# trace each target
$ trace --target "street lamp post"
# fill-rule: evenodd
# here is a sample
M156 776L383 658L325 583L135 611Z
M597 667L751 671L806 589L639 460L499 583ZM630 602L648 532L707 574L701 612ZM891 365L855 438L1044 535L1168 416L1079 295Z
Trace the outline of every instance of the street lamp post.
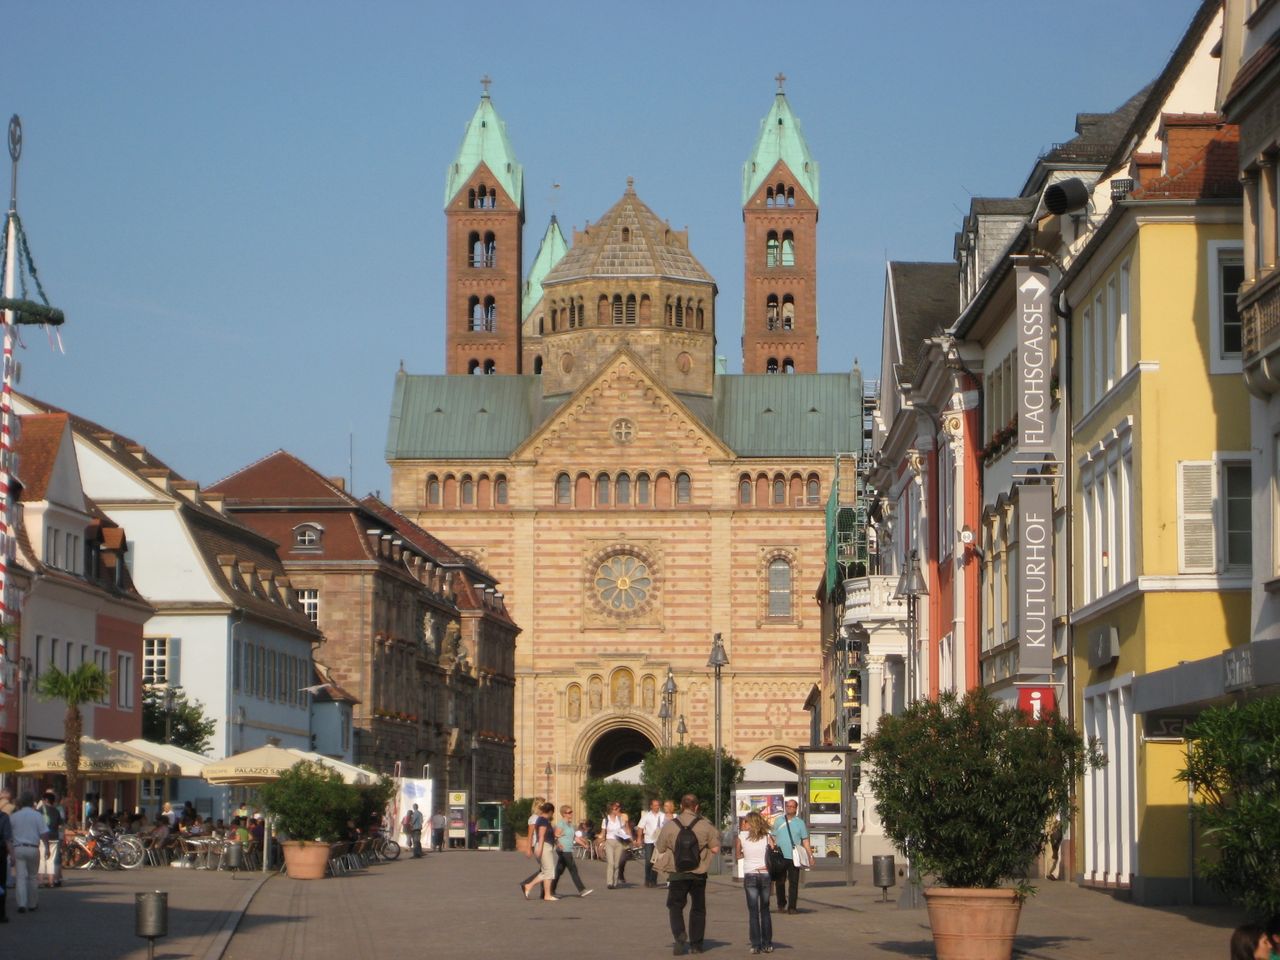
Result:
M684 746L684 737L688 731L684 716L682 713L678 719L676 731L680 738L680 746Z
M714 820L718 837L722 831L721 810L722 759L722 668L729 663L723 644L722 635L718 632L714 634L713 644L707 664L714 672L715 774ZM722 873L722 858L716 857L717 874Z
M669 749L671 745L671 721L673 716L675 696L678 690L671 667L669 667L662 691L662 703L658 715L662 723L664 747Z
M907 620L908 646L906 668L906 679L905 706L909 708L915 698L918 610L917 606L919 598L928 596L927 586L921 572L917 551L913 549L899 579L894 597L898 599L905 599L907 607ZM919 885L915 862L909 840L907 852L908 863L908 875L899 906L911 909L919 908L918 891Z
M477 820L478 805L477 784L477 758L480 745L477 736L473 733L470 740L470 748L471 770L469 804L470 808L467 826L467 835L466 846L470 847L471 837L471 824ZM477 829L476 842L478 848L478 831Z

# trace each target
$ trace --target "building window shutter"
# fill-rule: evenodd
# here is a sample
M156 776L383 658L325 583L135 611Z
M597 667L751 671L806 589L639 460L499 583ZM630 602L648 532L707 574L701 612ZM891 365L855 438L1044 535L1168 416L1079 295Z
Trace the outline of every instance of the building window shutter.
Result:
M1211 461L1185 461L1178 464L1179 489L1178 494L1180 566L1180 573L1217 573L1216 512L1218 489L1216 464Z

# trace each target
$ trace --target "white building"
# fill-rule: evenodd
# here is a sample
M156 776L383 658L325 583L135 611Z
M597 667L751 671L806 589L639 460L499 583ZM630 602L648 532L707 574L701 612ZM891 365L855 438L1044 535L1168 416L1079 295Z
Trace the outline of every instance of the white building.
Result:
M155 610L144 631L141 670L143 684L182 686L189 700L203 703L206 716L217 722L209 755L219 758L277 740L282 746L311 749L309 688L315 676L311 650L322 636L299 605L276 552L276 544L222 513L220 497L203 496L195 482L184 480L142 446L91 422L69 415L85 492L128 534L126 557L134 584ZM55 409L18 394L14 404L21 413L43 413Z

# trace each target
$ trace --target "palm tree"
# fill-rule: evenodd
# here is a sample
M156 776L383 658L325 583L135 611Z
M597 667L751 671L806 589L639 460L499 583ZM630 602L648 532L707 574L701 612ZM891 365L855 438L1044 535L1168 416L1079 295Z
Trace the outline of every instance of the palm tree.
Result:
M79 770L81 739L83 723L80 708L82 704L102 701L110 692L110 676L95 663L85 662L68 674L52 666L42 673L37 684L37 692L43 700L63 700L66 704L64 723L64 755L66 766L67 794L67 810L74 822L77 818L79 791Z

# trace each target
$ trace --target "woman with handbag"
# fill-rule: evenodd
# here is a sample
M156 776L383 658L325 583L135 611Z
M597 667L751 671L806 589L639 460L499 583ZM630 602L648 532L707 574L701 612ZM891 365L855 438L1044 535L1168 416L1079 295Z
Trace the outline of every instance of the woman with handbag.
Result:
M759 812L753 811L744 818L744 828L735 839L735 855L742 863L742 873L749 920L750 954L773 953L770 896L771 873L774 868L773 859L785 867L783 859L767 823Z

